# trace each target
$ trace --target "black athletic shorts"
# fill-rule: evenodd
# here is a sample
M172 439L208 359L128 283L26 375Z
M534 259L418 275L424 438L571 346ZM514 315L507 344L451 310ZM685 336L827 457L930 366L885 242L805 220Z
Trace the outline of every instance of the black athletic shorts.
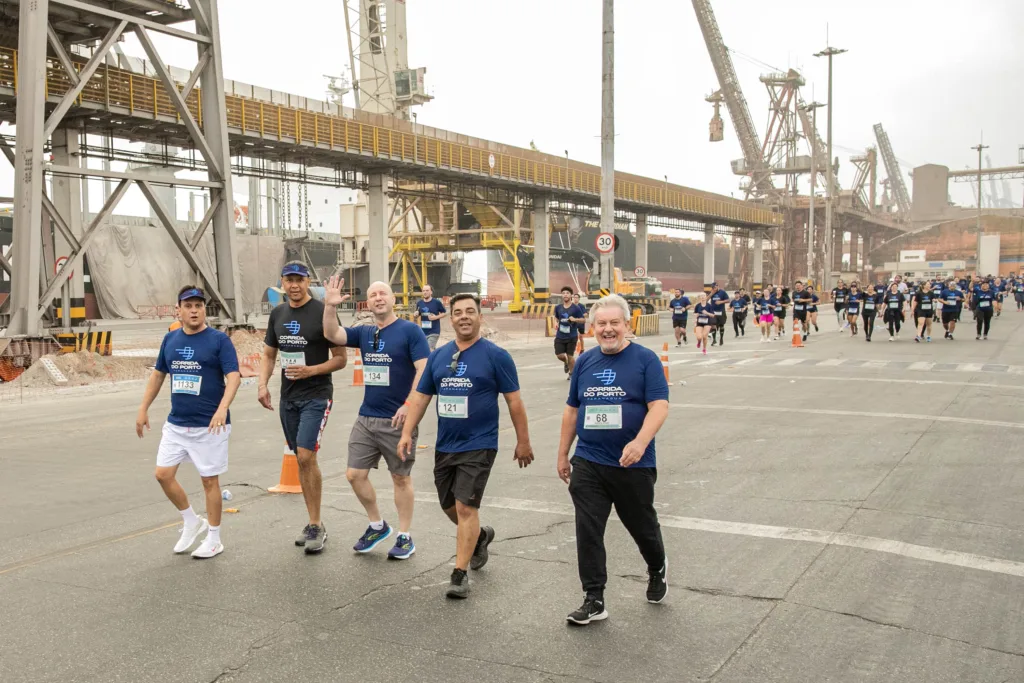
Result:
M578 341L578 337L574 337L567 339L560 339L556 338L554 341L554 346L555 354L558 355L564 354L570 356L574 356Z
M678 319L673 318L672 324L673 328L686 328L687 324L687 319L688 318L684 317L680 320L676 320Z
M784 308L773 312L775 319L780 320L786 320L786 309Z
M723 313L714 315L715 321L715 325L719 327L724 327L726 324L727 317L725 313Z
M942 314L942 323L947 325L951 322L958 322L959 312L955 311L948 312L943 310Z
M807 310L794 310L793 315L794 319L802 320L806 320Z
M479 508L481 504L483 493L497 454L497 450L476 450L456 453L435 452L434 479L441 507L446 510L454 506L457 501L472 507Z

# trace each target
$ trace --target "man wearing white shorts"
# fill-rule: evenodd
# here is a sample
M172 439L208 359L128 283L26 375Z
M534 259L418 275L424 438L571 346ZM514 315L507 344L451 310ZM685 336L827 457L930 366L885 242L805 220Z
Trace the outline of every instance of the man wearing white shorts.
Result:
M221 506L219 476L228 470L228 441L231 430L229 408L240 385L240 375L236 351L226 334L207 326L205 294L191 284L178 293L177 315L183 326L164 336L154 370L148 382L136 420L136 431L140 439L150 427L148 410L160 391L166 376L171 375L171 411L163 428L158 451L155 475L165 494L180 512L184 524L174 551L183 554L208 530L207 536L191 556L195 558L212 558L225 550L220 538ZM208 521L198 516L190 505L187 495L176 479L177 467L186 460L192 462L200 475L204 488Z

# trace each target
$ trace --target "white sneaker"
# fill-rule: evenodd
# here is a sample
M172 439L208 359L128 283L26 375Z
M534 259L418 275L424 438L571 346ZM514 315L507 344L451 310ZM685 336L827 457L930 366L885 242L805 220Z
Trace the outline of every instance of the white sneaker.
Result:
M207 520L200 516L198 523L192 526L186 524L183 528L179 539L174 548L174 553L184 553L193 545L200 535L207 531L209 527Z
M224 551L224 545L221 543L214 543L208 536L199 547L191 553L192 558L203 559L212 558Z

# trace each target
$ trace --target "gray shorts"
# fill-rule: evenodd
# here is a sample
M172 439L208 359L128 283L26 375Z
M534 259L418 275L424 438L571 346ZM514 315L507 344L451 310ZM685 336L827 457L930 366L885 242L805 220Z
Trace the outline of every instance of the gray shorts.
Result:
M431 334L426 337L427 338L428 346L431 351L435 350L437 344L439 339L439 334Z
M413 432L412 451L406 460L402 461L397 454L402 428L392 427L390 418L357 416L350 435L349 450L347 467L351 469L365 470L376 469L382 456L392 474L409 477L415 461L415 454L418 435L418 427Z

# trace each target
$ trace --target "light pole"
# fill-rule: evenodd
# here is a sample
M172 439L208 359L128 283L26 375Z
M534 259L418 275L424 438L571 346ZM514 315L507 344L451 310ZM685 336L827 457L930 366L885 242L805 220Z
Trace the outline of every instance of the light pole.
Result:
M826 200L826 225L825 230L826 252L826 262L824 271L827 275L826 289L832 289L832 271L835 246L832 231L833 205L833 190L834 180L833 176L832 135L833 93L833 56L847 52L847 50L829 46L824 50L814 55L815 57L828 57L828 96L827 105L828 109L827 124L827 177Z
M984 145L983 141L970 149L978 151L978 173L977 177L978 189L978 199L976 221L976 230L977 234L976 247L976 270L980 275L981 269L981 253L982 231L981 219L982 215L982 152L990 146Z
M809 211L807 237L807 279L814 277L813 263L814 253L815 221L815 198L817 171L816 161L817 157L817 142L816 111L824 105L815 101L803 106L804 111L811 112L812 116L812 130L811 153ZM818 279L818 287L822 285L822 279Z
M614 41L614 0L603 0L602 45L602 94L601 157L602 178L601 185L601 232L614 235ZM602 289L612 289L614 285L614 250L608 254L600 256L600 285Z

